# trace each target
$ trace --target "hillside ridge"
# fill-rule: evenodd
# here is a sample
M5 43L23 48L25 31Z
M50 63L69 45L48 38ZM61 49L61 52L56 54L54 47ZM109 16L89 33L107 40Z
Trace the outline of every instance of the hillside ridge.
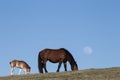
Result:
M93 68L89 69L76 71L60 72L55 72L43 74L34 74L22 75L18 75L10 76L0 77L0 80L120 80L120 67L113 67L111 68L103 68L97 69Z

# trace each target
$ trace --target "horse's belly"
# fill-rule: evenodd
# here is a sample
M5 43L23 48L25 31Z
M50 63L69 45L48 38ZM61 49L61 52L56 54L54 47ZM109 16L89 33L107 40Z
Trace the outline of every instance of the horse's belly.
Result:
M57 59L51 59L53 60L49 59L50 62L54 63L58 63L60 61Z

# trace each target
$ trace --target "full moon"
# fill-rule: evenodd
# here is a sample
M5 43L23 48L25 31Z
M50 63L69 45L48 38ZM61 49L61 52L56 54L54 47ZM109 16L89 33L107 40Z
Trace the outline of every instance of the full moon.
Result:
M88 47L84 47L83 51L84 49L84 53L88 54L92 54L93 51L92 48L87 46Z

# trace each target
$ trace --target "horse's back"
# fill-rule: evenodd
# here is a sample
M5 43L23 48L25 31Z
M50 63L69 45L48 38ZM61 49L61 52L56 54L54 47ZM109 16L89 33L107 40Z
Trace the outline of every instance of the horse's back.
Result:
M41 56L44 55L58 55L65 54L64 48L56 49L51 49L47 48L39 52L39 56L40 54Z
M63 48L59 48L61 49L45 49L39 52L39 56L40 58L50 60L52 62L58 62L61 58L61 60L65 60L66 56L67 56L66 53Z
M14 60L10 62L11 67L19 67L22 68L20 67L25 68L27 67L30 68L30 67L25 61L19 60Z

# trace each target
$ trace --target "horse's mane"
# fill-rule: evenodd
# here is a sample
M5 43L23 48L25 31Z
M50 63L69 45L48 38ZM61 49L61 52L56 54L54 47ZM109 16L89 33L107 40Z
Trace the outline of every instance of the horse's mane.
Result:
M71 53L66 49L64 48L59 48L62 49L66 52L68 56L66 57L68 58L72 58L71 59L70 61L70 59L67 59L71 62L72 59L73 62L76 63L76 62L73 57Z

